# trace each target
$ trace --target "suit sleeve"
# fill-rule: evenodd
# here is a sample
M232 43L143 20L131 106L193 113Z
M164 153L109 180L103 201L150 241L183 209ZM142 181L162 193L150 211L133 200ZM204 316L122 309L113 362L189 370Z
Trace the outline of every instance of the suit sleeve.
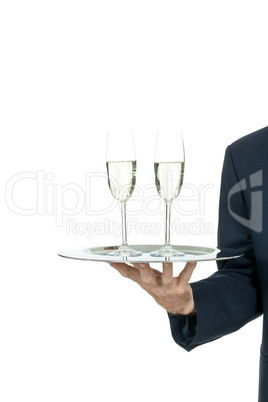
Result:
M219 249L230 248L245 253L241 258L218 261L218 271L208 278L191 284L197 312L196 316L177 316L168 314L173 338L180 346L189 351L196 347L236 331L249 322L262 314L262 307L259 284L252 245L250 229L238 222L230 213L230 208L242 217L248 218L248 211L242 191L238 191L231 199L232 203L228 206L228 196L231 190L239 182L232 157L231 148L228 147L225 154L222 176L219 211L218 244Z

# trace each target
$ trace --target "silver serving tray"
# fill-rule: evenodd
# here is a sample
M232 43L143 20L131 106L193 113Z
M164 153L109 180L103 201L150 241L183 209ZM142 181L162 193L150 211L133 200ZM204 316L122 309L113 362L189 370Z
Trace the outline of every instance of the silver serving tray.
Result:
M127 261L131 263L161 263L169 261L169 262L210 261L221 260L241 257L243 254L241 251L228 249L221 250L217 248L208 247L186 246L172 245L175 249L184 253L184 256L170 257L154 257L150 256L150 252L159 249L162 245L157 245L130 245L130 247L143 253L141 256L135 257L117 257L107 255L112 251L116 250L121 246L105 246L89 248L89 247L71 249L59 252L59 256L72 259L83 260L106 262L123 262Z

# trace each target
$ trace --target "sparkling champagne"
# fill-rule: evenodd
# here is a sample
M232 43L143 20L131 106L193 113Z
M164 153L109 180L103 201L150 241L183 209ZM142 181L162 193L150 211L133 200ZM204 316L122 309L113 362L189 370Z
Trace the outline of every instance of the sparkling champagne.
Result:
M155 181L156 187L159 195L164 201L169 203L173 200L178 197L183 182L184 170L184 162L154 162Z
M122 202L126 202L131 196L134 190L136 181L136 161L134 160L132 161L121 161L111 162L107 161L106 163L108 178L108 182L110 190L114 198Z

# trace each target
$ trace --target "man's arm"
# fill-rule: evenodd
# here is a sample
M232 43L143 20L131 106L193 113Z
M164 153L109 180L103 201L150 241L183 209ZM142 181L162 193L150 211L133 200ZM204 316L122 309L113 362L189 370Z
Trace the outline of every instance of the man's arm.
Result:
M169 315L172 334L175 341L181 346L189 351L197 346L216 339L237 330L250 321L262 314L262 307L261 296L252 246L250 229L240 223L233 218L229 211L228 198L229 192L239 181L234 167L230 146L226 151L222 175L219 215L218 248L230 248L245 253L243 257L226 261L218 261L218 271L208 278L191 284L197 313L196 317L178 316ZM232 199L231 209L238 212L240 216L248 218L247 207L242 193L240 190Z

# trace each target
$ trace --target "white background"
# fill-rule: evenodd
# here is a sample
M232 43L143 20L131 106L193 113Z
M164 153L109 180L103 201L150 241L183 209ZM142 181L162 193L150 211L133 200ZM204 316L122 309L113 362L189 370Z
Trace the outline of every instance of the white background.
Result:
M216 246L218 200L221 169L225 147L240 137L267 125L268 88L267 17L265 1L127 1L59 1L4 1L0 5L1 155L1 266L0 293L0 398L2 402L33 401L151 401L175 400L190 401L257 401L259 347L261 340L261 319L251 323L236 333L187 353L172 341L167 313L135 284L123 278L107 264L69 260L57 257L58 251L66 248L119 243L112 233L97 233L90 237L85 233L67 233L67 218L77 222L100 223L100 232L105 218L120 223L120 213L116 204L108 213L94 212L111 205L113 201L105 180L99 176L105 173L105 148L107 131L118 129L134 130L138 165L137 187L127 209L136 210L151 193L144 187L153 181L153 153L155 131L162 129L180 129L184 132L186 155L185 190L187 184L199 191L200 186L212 185L204 199L204 210L200 211L196 200L190 199L188 205L182 193L175 205L195 211L191 216L182 215L174 209L172 217L186 223L205 222L212 224L213 233L205 235L200 227L189 226L189 233L172 235L173 243ZM77 206L77 196L66 185L74 184L84 190L87 172L96 175L88 193L91 210L60 215ZM13 189L13 200L21 210L20 214L11 210L4 200L5 187L16 174L36 176L38 171L44 182L28 178L17 182ZM163 235L132 232L128 235L130 243L162 243ZM217 269L214 262L198 264L192 280L204 278ZM148 216L145 210L135 216L136 222L164 222L161 208L155 216ZM25 216L25 209L39 208L33 215Z

